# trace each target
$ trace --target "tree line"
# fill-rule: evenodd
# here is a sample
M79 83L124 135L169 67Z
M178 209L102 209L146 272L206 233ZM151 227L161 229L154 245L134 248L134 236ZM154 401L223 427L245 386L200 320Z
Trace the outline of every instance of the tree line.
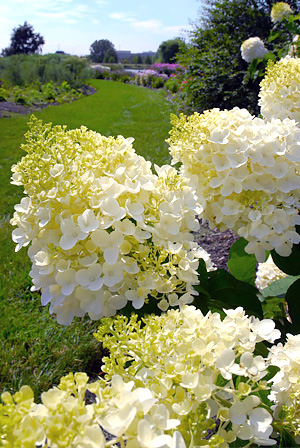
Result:
M34 31L34 27L25 21L24 24L14 28L12 32L10 45L2 50L1 55L3 57L19 54L27 54L25 55L40 53L45 42L44 37ZM139 54L132 55L127 62L150 64L154 62L159 62L168 63L175 62L176 55L179 51L180 46L184 42L179 38L175 38L161 43L154 58L154 60L148 55L144 58ZM96 63L119 63L117 52L113 43L107 39L101 39L93 42L90 47L90 53L88 57L90 60ZM60 51L59 53L64 53Z

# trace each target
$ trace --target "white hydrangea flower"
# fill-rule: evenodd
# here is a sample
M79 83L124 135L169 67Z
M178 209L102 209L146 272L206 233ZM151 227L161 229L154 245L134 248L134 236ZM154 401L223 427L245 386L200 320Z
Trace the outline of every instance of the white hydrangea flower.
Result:
M299 418L300 400L299 377L300 379L300 335L295 335L287 334L287 342L284 344L280 343L271 347L269 355L269 360L271 364L280 368L278 372L272 380L272 390L269 398L275 402L275 414L278 418L278 414L282 406L290 407L291 415L295 414L293 419L295 427L298 427L297 431L300 436L300 422Z
M190 185L196 185L198 202L202 209L200 216L203 220L208 220L211 227L217 227L222 230L231 229L239 236L245 238L248 242L245 251L255 255L258 261L264 261L266 250L274 249L281 256L288 256L291 252L293 244L298 244L300 238L294 227L300 223L298 211L300 204L300 131L295 121L287 118L282 121L274 118L268 122L259 118L254 117L244 109L235 108L231 110L214 109L201 114L195 113L189 116L172 117L173 127L169 141L173 163L182 162L181 174L190 180Z
M295 120L299 127L300 117L300 84L299 80L300 72L300 58L290 58L286 57L275 63L269 60L265 76L261 82L260 86L259 101L259 105L261 108L261 114L265 119L270 120L273 118L278 118L282 120L289 118ZM298 145L295 141L293 145Z
M274 322L268 319L262 320L248 317L240 306L234 310L224 310L226 315L223 321L218 313L203 314L192 306L185 306L180 310L170 310L160 316L146 316L143 328L133 315L129 322L122 316L102 321L96 336L110 352L110 357L104 359L103 370L109 378L117 373L128 381L149 389L157 400L151 411L155 427L163 431L174 427L181 433L188 447L193 439L193 446L200 446L205 436L205 426L211 416L219 422L210 439L211 445L228 447L237 437L267 446L275 444L275 440L271 439L272 429L272 416L264 407L256 392L267 387L263 379L266 375L269 363L267 359L255 354L256 344L264 340L271 342L280 337L280 332L276 330ZM157 435L148 424L143 422L139 427L145 429L145 434L138 437L144 445L158 442ZM195 427L190 423L200 417L195 411L201 406L202 411L201 418ZM241 376L241 382L235 387L236 376ZM228 421L232 422L232 430L228 431ZM200 429L201 424L205 425L201 433ZM202 436L197 435L196 426ZM221 386L220 377L224 380Z
M268 52L268 51L264 45L263 41L258 37L251 37L243 42L241 46L241 55L244 60L249 63L254 59L257 58L263 58Z
M280 279L288 275L280 270L276 265L273 260L271 254L266 261L262 263L259 263L257 268L256 275L255 284L257 288L261 290L269 286L273 282Z
M31 123L30 142L23 147L28 153L13 169L13 181L23 185L26 195L16 207L11 224L17 226L12 236L17 245L16 250L31 243L28 253L32 262L31 275L35 290L42 289L42 305L50 304L50 310L57 315L59 322L69 324L74 316L82 316L87 312L92 320L113 315L129 302L137 309L142 307L149 295L166 310L170 305L168 295L176 294L180 297L175 306L192 301L196 292L192 287L198 283L197 269L200 258L204 258L209 269L211 263L209 255L198 247L191 237L191 232L200 228L196 216L199 211L196 201L195 192L172 166L156 167L157 175L151 172L151 163L135 153L132 144L132 139L104 137L83 127L69 131L59 126L52 128L34 119ZM180 298L186 293L188 297Z
M292 13L293 15L293 11L289 4L285 2L280 2L273 4L271 11L271 19L273 23L277 23L282 21L283 19L289 17Z

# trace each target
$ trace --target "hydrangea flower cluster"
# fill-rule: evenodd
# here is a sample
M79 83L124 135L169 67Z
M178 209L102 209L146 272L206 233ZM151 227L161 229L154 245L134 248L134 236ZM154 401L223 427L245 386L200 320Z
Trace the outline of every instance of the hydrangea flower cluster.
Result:
M276 403L273 408L275 419L280 419L284 421L288 430L296 436L297 443L300 443L300 361L300 335L294 335L288 334L286 344L280 343L270 349L269 360L272 365L276 366L280 369L272 380L272 387L269 399Z
M164 404L167 408L167 415L174 421L180 420L180 425L175 427L182 435L187 446L202 446L206 439L209 447L226 447L238 438L267 446L275 444L275 440L270 439L272 432L272 416L263 406L257 392L268 389L267 382L263 380L266 374L269 363L261 356L255 356L254 351L257 343L266 340L272 343L280 336L280 332L276 330L274 322L268 319L264 320L246 316L242 308L225 311L226 317L222 320L219 313L209 313L205 316L193 306L186 306L181 310L170 310L160 316L146 316L143 327L136 317L132 316L129 323L124 316L103 320L96 337L111 353L104 361L103 369L108 378L117 373L126 380L135 382L136 387L147 387L158 400L158 406ZM237 376L241 377L241 381L235 381Z
M13 396L8 392L2 393L0 408L0 439L4 447L41 448L105 448L119 443L121 447L136 448L181 448L201 446L212 448L228 448L232 442L249 441L249 445L271 446L277 442L272 438L272 414L266 408L260 397L270 392L270 385L265 379L268 367L273 361L289 375L289 384L296 390L293 376L296 372L297 357L293 351L293 366L280 345L272 349L269 359L255 354L256 344L264 340L273 343L280 335L273 321L247 317L242 308L227 311L223 321L218 313L209 313L205 316L192 306L186 306L181 310L170 310L160 316L147 316L142 327L135 314L128 320L123 316L104 319L97 335L110 351L110 358L105 359L104 369L106 376L90 384L85 373L70 374L62 378L58 387L54 387L41 394L41 404L35 404L32 390L25 385ZM275 381L281 392L283 377ZM282 399L273 387L274 400ZM86 401L87 391L93 394L93 400Z
M300 201L300 131L294 120L286 119L282 121L275 119L268 122L262 119L254 117L245 109L233 108L235 109L221 111L217 109L204 112L201 116L197 113L187 117L182 114L178 117L172 116L173 128L170 132L171 137L167 140L170 145L170 152L173 158L172 163L182 162L181 171L182 175L190 179L190 185L196 188L199 202L203 209L201 217L209 221L212 228L216 226L223 230L230 228L239 236L244 238L249 242L245 249L248 253L255 254L258 261L263 262L265 258L265 251L273 249L282 256L288 256L291 252L293 244L299 243L300 238L294 227L300 223L298 212Z
M59 324L69 324L74 316L82 316L87 312L91 319L99 319L104 316L112 316L129 301L135 309L141 308L151 293L161 309L165 310L169 307L191 302L195 293L193 285L199 283L196 271L201 256L209 262L209 257L193 240L191 232L200 226L195 216L199 211L193 191L172 166L156 167L157 175L151 172L151 163L135 153L132 144L133 139L106 137L85 128L67 131L65 127L45 125L33 118L23 149L29 153L13 168L12 184L24 186L25 198L17 205L11 223L17 227L12 234L17 250L32 243L28 251L32 264L31 275L35 290L42 290L42 305L50 304L50 312L56 314Z
M300 58L283 58L275 64L273 61L269 61L266 70L266 74L260 85L259 102L261 109L261 114L265 119L270 120L273 118L278 118L282 120L288 118L296 120L299 127L300 119L300 86L299 82L300 72Z
M83 373L69 374L61 379L59 386L51 389L41 395L42 404L35 404L32 390L28 386L24 386L13 396L8 392L4 392L1 396L3 402L0 406L0 434L1 446L8 448L31 448L37 446L41 448L101 448L114 446L119 442L123 448L126 439L126 447L133 448L137 446L147 448L157 447L174 448L186 448L180 432L173 430L180 423L169 418L167 408L163 405L157 405L157 400L148 388L134 388L134 382L125 382L118 375L114 375L109 385L98 382L87 384L89 378ZM85 395L87 390L96 394L95 403L86 404ZM112 435L111 440L106 440L102 428ZM165 434L166 430L172 430L173 434Z
M280 270L276 265L273 260L271 254L264 263L258 263L256 274L255 284L258 289L261 290L271 285L271 283L287 276L287 274Z
M273 23L277 23L283 21L283 19L289 17L292 13L293 15L293 11L290 5L285 2L278 2L273 5L271 11L271 19Z
M243 42L241 46L241 55L244 60L249 63L254 59L257 58L263 58L268 52L262 40L258 37L251 37Z

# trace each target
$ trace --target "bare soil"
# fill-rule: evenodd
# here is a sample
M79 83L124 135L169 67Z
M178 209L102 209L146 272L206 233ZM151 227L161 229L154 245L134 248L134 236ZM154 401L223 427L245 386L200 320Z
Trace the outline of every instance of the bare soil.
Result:
M229 250L232 245L238 238L231 230L227 230L224 232L222 232L216 228L212 229L209 229L208 224L200 222L200 228L195 234L195 238L199 245L209 253L214 264L219 268L227 269L227 263L229 256Z
M32 106L26 106L14 103L14 102L3 101L1 102L0 103L0 118L9 118L14 115L17 114L26 115L24 114L29 114L41 109L43 107ZM44 107L47 107L46 104Z

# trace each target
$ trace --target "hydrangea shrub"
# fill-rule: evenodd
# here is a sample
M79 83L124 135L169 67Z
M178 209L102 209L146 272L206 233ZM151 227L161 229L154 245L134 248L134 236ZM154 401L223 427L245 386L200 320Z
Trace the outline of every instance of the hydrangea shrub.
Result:
M66 127L45 125L33 117L23 148L28 153L17 165L13 166L12 184L24 186L25 196L16 207L11 223L16 227L12 235L17 244L16 249L30 245L28 253L32 263L31 275L35 290L42 290L42 305L50 304L50 312L55 313L60 324L69 324L74 316L82 316L88 313L91 319L99 319L104 316L112 316L129 302L137 310L148 302L149 294L162 310L192 301L198 279L196 271L199 258L205 257L209 266L210 262L209 255L194 242L191 232L200 228L195 216L199 211L193 190L172 166L156 167L157 175L151 172L151 163L135 153L132 144L133 139L105 137L84 127L68 131Z
M58 385L41 394L41 404L36 404L31 389L26 385L13 395L8 392L2 393L0 408L0 433L2 445L9 448L30 448L34 446L41 448L102 448L111 446L151 448L155 447L174 448L200 447L215 448L227 448L233 444L239 446L275 446L282 434L288 434L294 447L299 434L299 382L294 380L299 378L299 336L289 336L287 343L272 345L267 355L257 354L257 347L263 340L273 344L280 335L272 320L267 319L261 320L245 315L243 309L227 310L223 319L216 313L203 314L192 306L186 306L181 310L170 310L160 316L147 316L142 327L135 314L129 320L123 316L104 319L96 336L110 350L110 357L104 359L105 376L89 384L87 375L83 373L70 374L63 377Z
M300 203L300 131L295 121L288 118L282 121L278 119L267 121L253 116L245 109L235 108L231 110L214 109L201 114L195 113L188 117L182 114L178 117L172 116L173 127L168 140L173 163L182 162L181 171L182 175L190 179L190 184L196 188L199 203L203 210L200 216L209 222L212 227L218 227L222 230L231 229L239 236L247 240L246 252L254 254L259 262L264 261L266 251L274 249L280 255L287 256L291 253L293 245L299 243L300 238L294 227L300 223L298 211Z
M204 315L192 306L187 306L180 311L172 309L160 316L146 316L143 327L133 316L129 321L123 316L103 321L96 336L110 352L109 357L103 358L103 370L109 378L116 373L130 381L134 381L137 387L148 387L162 403L166 403L170 417L181 422L177 427L183 436L187 446L201 446L208 433L209 425L213 428L209 446L221 446L228 447L230 443L238 439L250 441L257 444L272 445L276 442L269 438L272 433L272 415L265 410L257 392L268 390L268 383L262 379L267 375L269 363L261 356L254 355L256 344L264 340L273 343L280 335L273 321L247 317L243 309L226 310L224 321L217 312ZM234 380L239 375L240 381Z

